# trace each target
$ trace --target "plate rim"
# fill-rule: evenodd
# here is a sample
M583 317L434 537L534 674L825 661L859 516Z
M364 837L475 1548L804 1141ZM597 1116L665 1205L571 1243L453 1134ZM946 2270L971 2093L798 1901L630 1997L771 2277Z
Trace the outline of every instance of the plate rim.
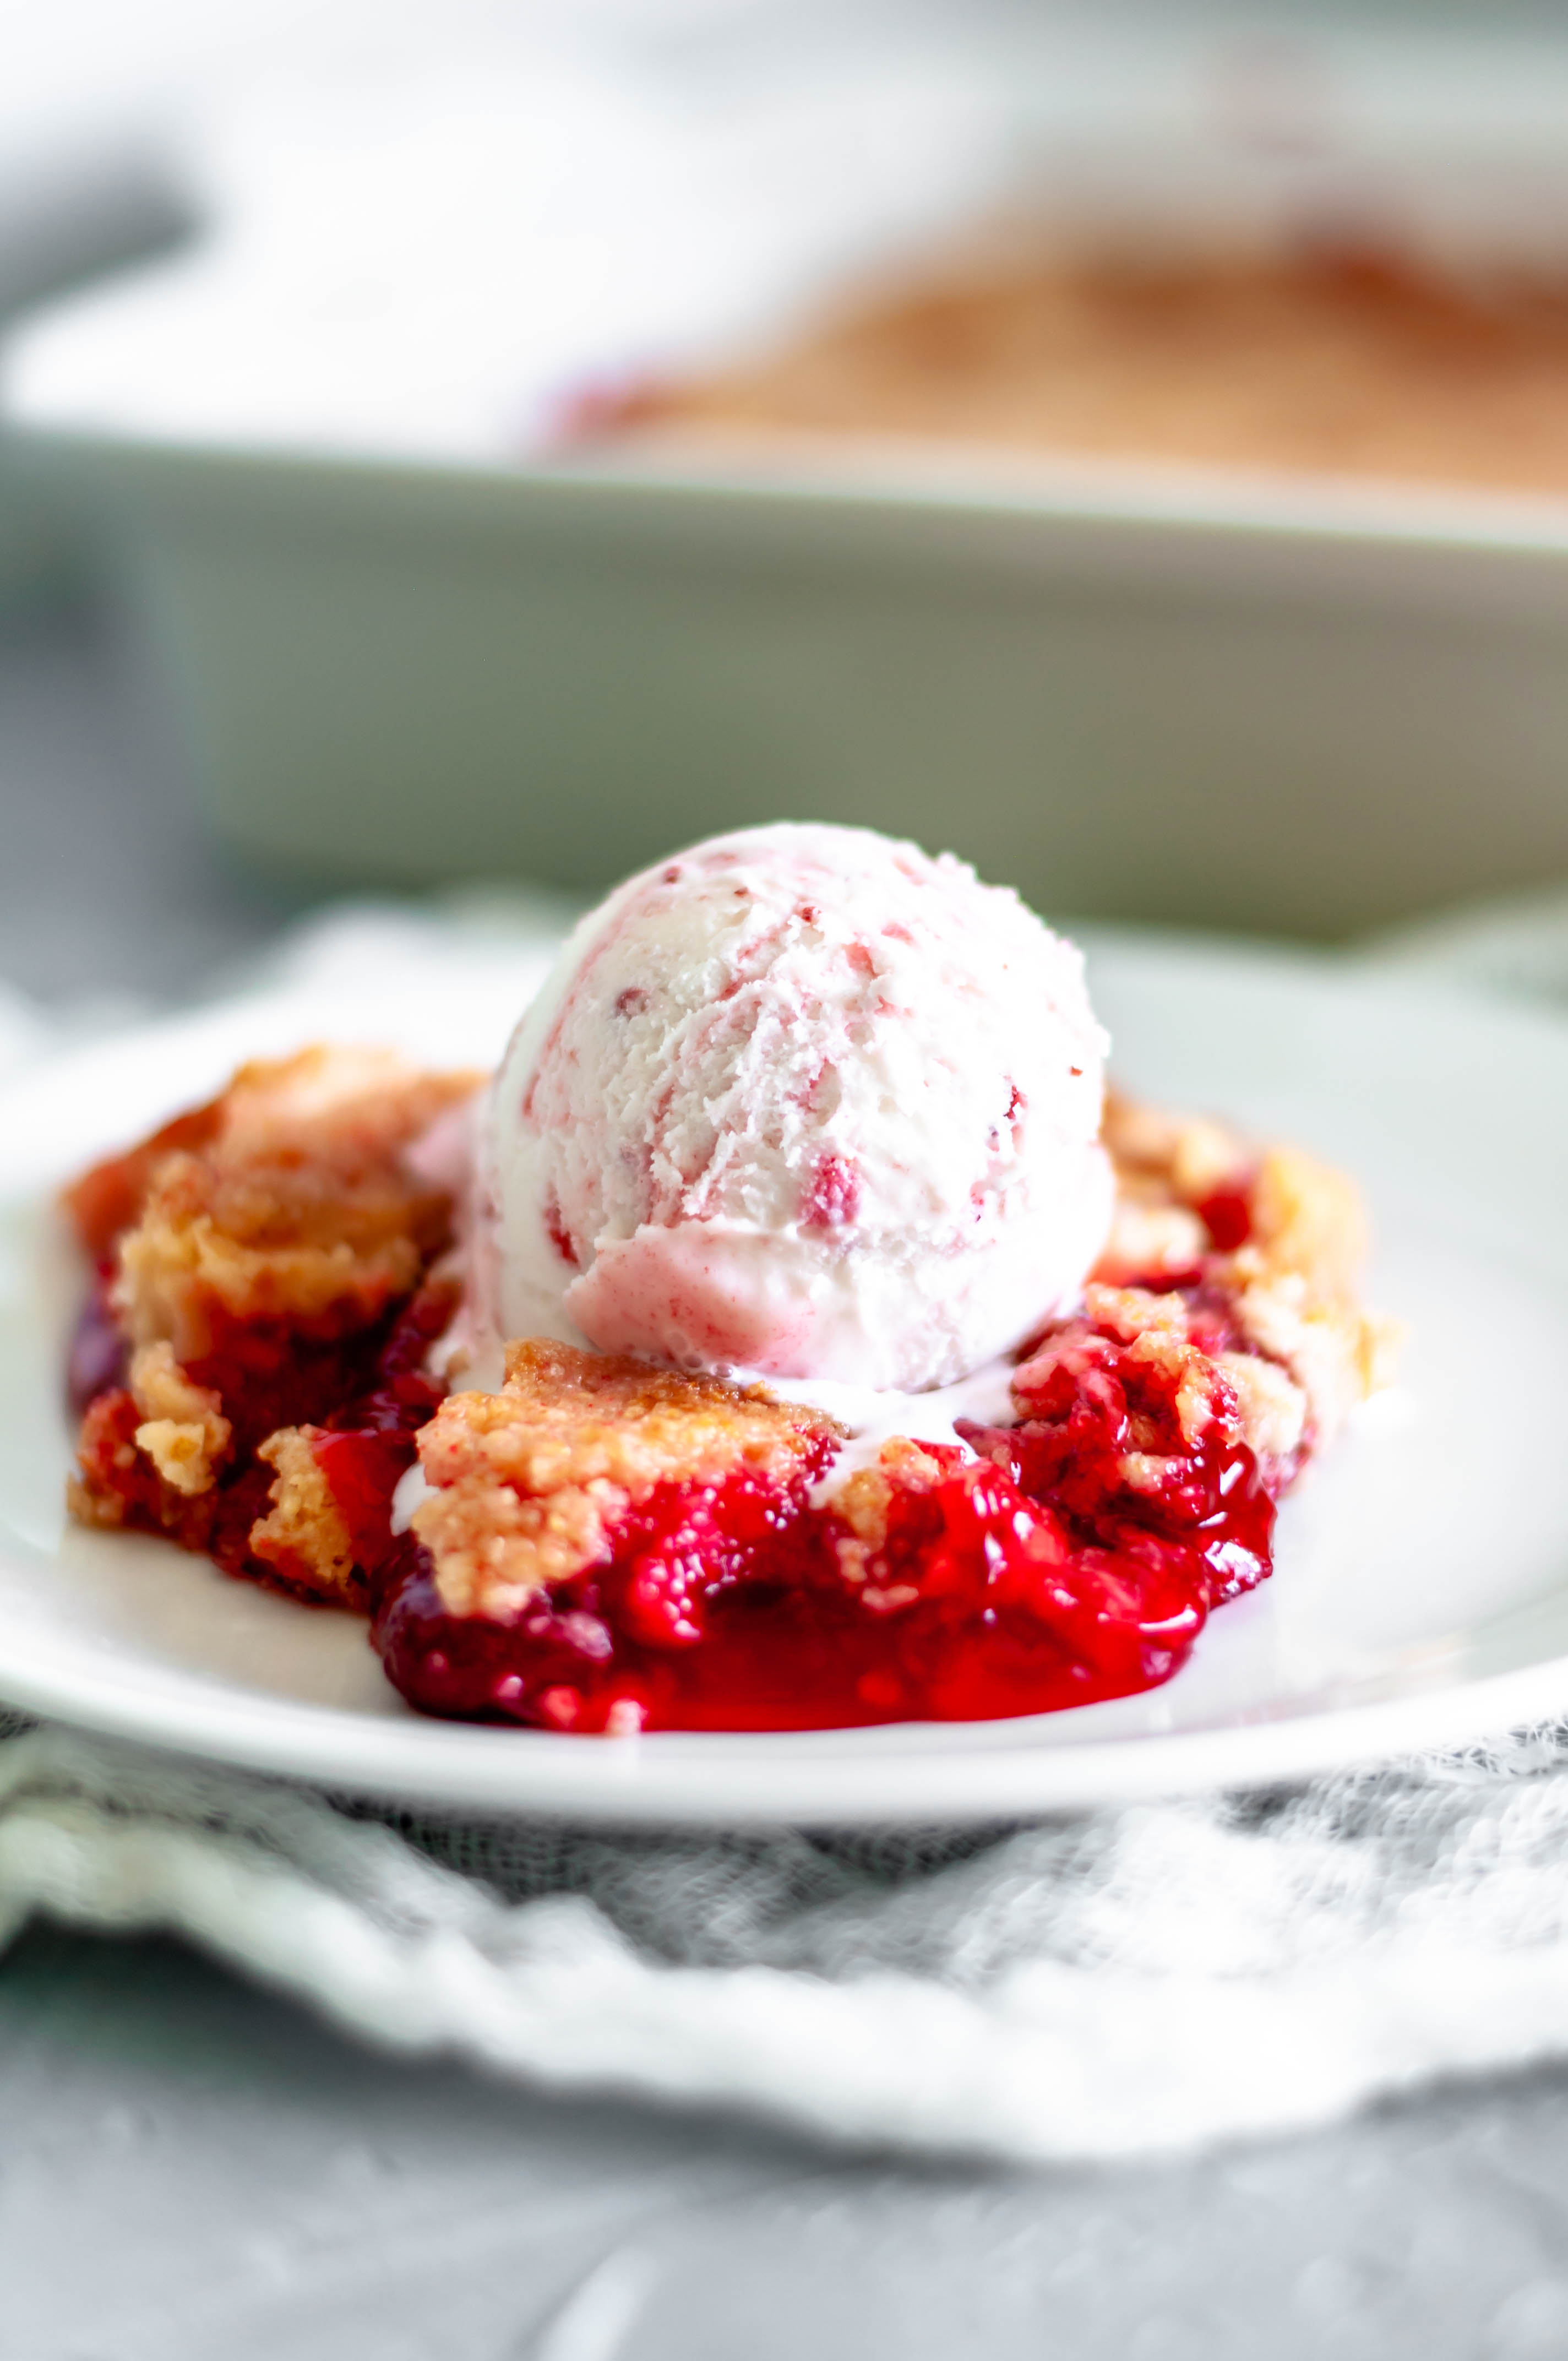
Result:
M0 1702L84 1733L130 1742L204 1764L257 1773L363 1798L461 1813L645 1827L753 1829L916 1828L993 1823L1221 1792L1244 1793L1454 1747L1556 1717L1568 1708L1568 1654L1530 1666L1392 1699L1151 1737L955 1752L868 1755L854 1766L858 1795L846 1802L844 1757L803 1755L783 1773L776 1756L754 1766L728 1754L718 1762L720 1797L689 1779L684 1789L655 1787L639 1775L643 1738L586 1741L538 1731L408 1723L288 1702L243 1708L244 1716L280 1726L309 1719L329 1741L346 1722L356 1733L340 1760L330 1741L308 1763L266 1735L233 1729L234 1707L215 1702L190 1709L178 1730L153 1727L157 1703L115 1705L80 1683L65 1704L48 1681L0 1671ZM503 1774L523 1758L533 1767L526 1795ZM376 1741L399 1733L380 1762ZM499 1766L496 1777L474 1775L480 1764Z

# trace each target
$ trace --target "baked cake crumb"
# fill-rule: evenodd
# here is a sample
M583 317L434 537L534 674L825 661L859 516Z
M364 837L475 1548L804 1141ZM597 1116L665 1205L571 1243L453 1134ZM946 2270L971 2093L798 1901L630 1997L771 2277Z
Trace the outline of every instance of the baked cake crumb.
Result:
M418 1438L421 1465L433 1491L413 1512L412 1531L431 1554L440 1597L453 1614L510 1618L541 1587L569 1578L604 1555L610 1532L661 1484L717 1484L743 1468L783 1486L806 1470L842 1430L819 1412L773 1400L762 1388L738 1389L717 1379L662 1370L634 1359L597 1355L551 1342L527 1341L508 1347L505 1384L499 1394L460 1393L448 1397Z
M252 1525L247 1541L252 1553L291 1587L349 1604L363 1604L364 1582L356 1564L350 1532L314 1449L323 1431L310 1426L277 1430L258 1447L257 1458L276 1471L268 1513Z
M1116 1172L1117 1200L1111 1237L1093 1277L1114 1287L1140 1275L1203 1279L1228 1301L1239 1333L1224 1359L1250 1438L1263 1457L1277 1462L1332 1438L1354 1407L1384 1380L1393 1338L1391 1327L1362 1308L1356 1291L1367 1241L1360 1193L1346 1176L1299 1149L1275 1145L1260 1152L1238 1134L1211 1119L1173 1115L1112 1093L1108 1097L1104 1134ZM1227 1245L1227 1220L1245 1229L1240 1244Z
M451 1241L451 1197L418 1169L416 1148L435 1120L473 1095L481 1076L424 1072L388 1050L313 1048L291 1059L246 1065L220 1096L83 1176L64 1200L87 1247L109 1270L104 1308L130 1348L124 1385L104 1392L87 1409L70 1506L82 1521L151 1525L194 1549L213 1546L219 1528L225 1558L250 1556L247 1570L320 1596L350 1597L356 1587L348 1533L310 1448L311 1411L325 1414L360 1389L381 1329ZM262 1515L231 1533L225 1518L257 1468L275 1471Z
M192 1497L210 1489L227 1453L233 1432L215 1390L194 1384L175 1358L170 1343L162 1339L138 1347L130 1363L127 1387L142 1420L135 1433L136 1447L148 1456L165 1482L176 1491Z

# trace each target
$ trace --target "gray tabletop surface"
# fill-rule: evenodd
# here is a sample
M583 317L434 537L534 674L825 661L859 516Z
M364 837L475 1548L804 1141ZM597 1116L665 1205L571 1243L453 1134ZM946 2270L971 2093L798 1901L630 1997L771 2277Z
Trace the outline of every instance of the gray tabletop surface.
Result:
M837 2156L761 2127L603 2103L560 2105L449 2067L389 2061L170 1944L105 1944L39 1927L0 1959L0 2361L1259 2361L1535 2360L1568 2355L1568 2079L1555 2073L1427 2094L1317 2136L1141 2167L1028 2172ZM307 897L232 876L193 825L168 721L101 623L67 613L0 626L0 973L47 999L180 994L266 939Z

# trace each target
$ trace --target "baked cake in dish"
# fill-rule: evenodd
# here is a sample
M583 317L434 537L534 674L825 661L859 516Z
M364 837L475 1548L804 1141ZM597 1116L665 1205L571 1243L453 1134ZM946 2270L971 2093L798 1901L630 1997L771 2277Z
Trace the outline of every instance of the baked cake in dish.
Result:
M1121 1696L1164 1682L1185 1662L1211 1610L1269 1575L1277 1504L1375 1381L1381 1334L1355 1298L1363 1225L1353 1185L1309 1156L1112 1095L1094 1152L1109 1159L1114 1202L1086 1280L1003 1352L986 1400L955 1404L943 1439L847 1418L830 1388L568 1343L561 1334L514 1334L482 1387L465 1303L477 1265L451 1146L484 1097L478 1075L422 1072L390 1053L325 1047L242 1070L220 1096L83 1176L65 1201L95 1276L71 1358L81 1442L70 1506L83 1523L159 1533L236 1576L366 1616L390 1680L427 1713L584 1732L802 1728L1027 1714Z
M1394 248L1321 239L1277 254L1119 256L1007 247L955 259L706 376L638 382L588 397L565 423L585 443L613 437L751 453L854 446L959 447L1081 460L1264 470L1561 494L1568 486L1568 284L1560 269L1446 269Z

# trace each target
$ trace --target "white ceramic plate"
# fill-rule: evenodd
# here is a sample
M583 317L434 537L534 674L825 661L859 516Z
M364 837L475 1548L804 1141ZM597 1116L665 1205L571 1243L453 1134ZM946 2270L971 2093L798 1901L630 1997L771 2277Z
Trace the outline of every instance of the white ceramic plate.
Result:
M1276 1579L1215 1616L1189 1667L1165 1688L1135 1699L1011 1722L791 1735L663 1735L609 1741L420 1720L389 1690L356 1620L265 1596L158 1542L70 1529L60 1506L71 1448L60 1400L60 1356L79 1279L49 1202L52 1185L84 1160L211 1088L237 1059L329 1030L452 1060L494 1056L516 1002L392 983L330 1010L275 995L62 1055L11 1081L0 1104L0 1697L77 1724L371 1795L468 1808L666 1823L949 1821L1283 1776L1475 1733L1568 1707L1568 1030L1543 1016L1377 981L1330 963L1134 937L1091 942L1094 994L1114 1033L1119 1076L1142 1093L1222 1111L1263 1133L1289 1135L1353 1168L1366 1186L1379 1241L1371 1292L1409 1325L1401 1381L1285 1509Z

